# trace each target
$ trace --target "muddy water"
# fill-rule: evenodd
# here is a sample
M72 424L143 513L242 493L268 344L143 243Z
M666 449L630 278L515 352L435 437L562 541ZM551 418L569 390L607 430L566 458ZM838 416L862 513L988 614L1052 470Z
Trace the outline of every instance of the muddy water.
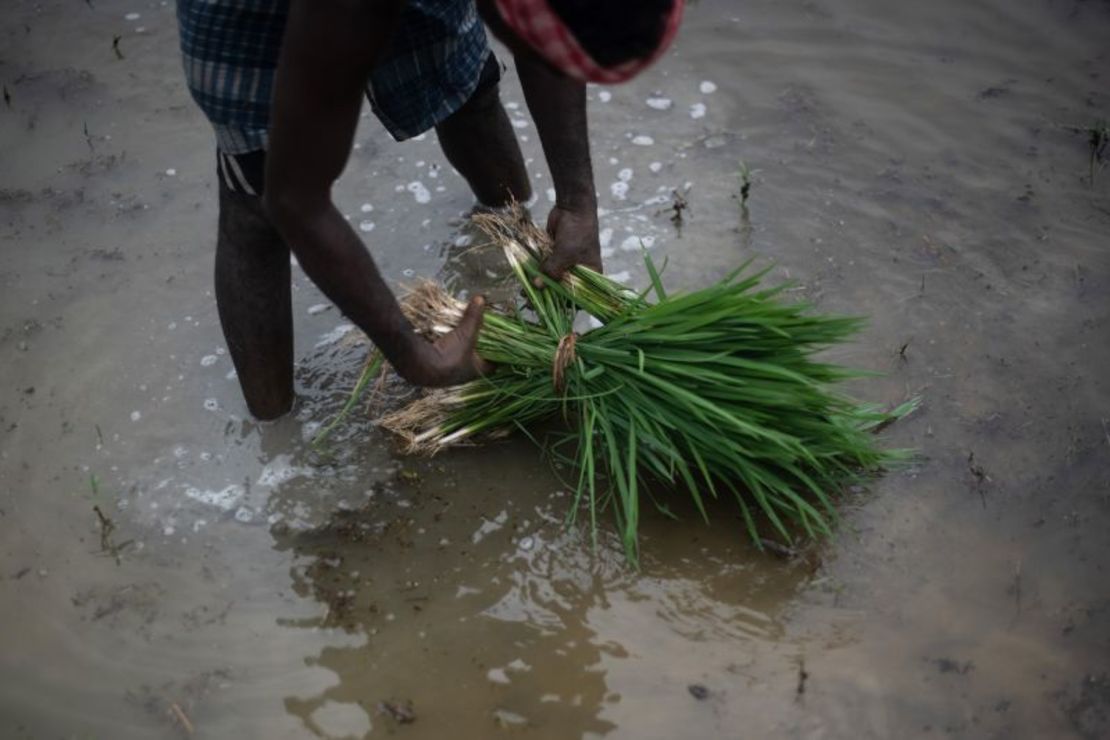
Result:
M0 735L7 737L179 737L292 737L638 737L1105 737L1110 731L1110 389L1109 385L1110 170L1089 183L1087 140L1071 130L1110 116L1107 73L1110 8L1105 2L700 2L691 6L679 45L649 76L613 91L590 90L595 160L608 272L641 285L640 242L667 258L673 285L702 285L749 256L771 261L822 309L870 314L870 328L837 358L887 373L852 390L881 404L921 392L925 410L886 433L889 443L920 448L921 462L845 499L838 537L789 561L752 550L728 506L714 511L713 523L645 521L643 572L629 572L607 531L594 551L581 528L561 526L570 505L562 480L522 441L420 461L402 459L362 416L341 427L324 454L306 442L340 405L365 358L365 348L296 269L300 406L292 417L264 426L248 420L218 331L210 281L215 210L210 135L179 81L172 3L10 3L0 33L0 77L11 99L0 112L0 367ZM481 285L496 266L463 249L470 235L454 220L471 199L430 138L395 146L368 118L338 196L392 280L437 274L463 290ZM504 94L532 165L542 214L549 181L512 72ZM668 209L677 188L690 204L678 231ZM114 522L105 554L94 505ZM750 199L738 200L744 166L750 171Z

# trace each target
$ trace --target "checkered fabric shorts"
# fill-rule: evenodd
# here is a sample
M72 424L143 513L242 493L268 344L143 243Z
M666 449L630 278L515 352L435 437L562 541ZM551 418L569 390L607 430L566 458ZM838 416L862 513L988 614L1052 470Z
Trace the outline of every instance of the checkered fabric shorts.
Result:
M289 6L288 0L177 0L177 13L185 74L189 90L215 129L218 148L224 154L234 156L265 149L274 76ZM367 96L376 115L398 142L424 132L451 115L473 95L492 53L473 0L408 0L386 57L376 66L367 85Z

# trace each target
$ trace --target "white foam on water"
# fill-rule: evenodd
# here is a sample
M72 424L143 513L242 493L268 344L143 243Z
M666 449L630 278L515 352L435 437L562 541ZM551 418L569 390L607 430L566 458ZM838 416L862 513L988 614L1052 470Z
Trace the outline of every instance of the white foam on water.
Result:
M609 247L613 236L613 229L610 227L605 227L600 230L599 235L599 241L600 245L603 249Z
M373 205L369 203L363 203L360 207L360 211L364 213L373 212Z
M503 728L510 731L528 726L530 722L527 716L502 708L497 708L492 713L493 718L498 725Z
M630 182L633 176L633 170L630 168L624 168L619 171L618 175L618 179L626 183Z
M177 172L175 168L169 168L164 171L166 175L171 177L176 176Z
M366 233L370 232L374 230L376 226L375 222L368 220L362 220L359 224L359 230Z
M546 196L549 202L554 203L556 200L556 193L554 188L548 188L546 192Z
M663 97L651 97L646 100L646 104L653 109L663 111L668 110L673 106L673 102L671 99Z
M598 98L600 102L604 103L608 103L612 98L612 93L606 90L603 90L598 93Z
M655 161L649 164L649 170L653 173L658 173L662 170L663 166L661 162Z
M136 12L130 12L124 15L125 20L130 21L136 21L141 17L140 13Z
M632 144L640 146L650 146L654 144L654 140L651 136L645 135L638 135L632 138Z
M620 249L624 251L635 251L640 249L640 241L639 237L632 235L624 239L620 245Z
M528 128L529 124L527 120L522 118L514 118L511 122L513 127L521 129Z
M707 109L704 103L699 102L691 105L690 108L689 114L692 119L702 119L706 114Z
M502 510L498 515L491 520L485 520L472 535L472 544L479 544L486 536L503 528L508 520L508 514L506 510Z
M232 484L220 490L207 490L189 486L184 489L185 496L202 504L210 506L226 511L230 511L238 506L239 502L245 494L245 488L237 484Z
M422 182L418 181L414 181L407 185L407 190L413 194L417 203L424 204L430 203L431 198L431 192L426 188Z
M311 306L306 310L309 315L316 315L328 310L329 306L328 304L321 303L319 304L315 304Z
M625 200L629 189L628 183L624 181L618 181L610 184L610 189L612 196L618 200Z
M615 165L619 163L619 160L615 157L609 157L607 162L611 165Z
M415 271L411 268L407 268L402 271L402 275L407 278L411 278L415 275Z
M295 478L309 478L314 476L313 468L292 465L290 455L281 454L276 456L264 466L255 484L272 488L283 484Z
M509 101L504 103L504 107L510 110L518 110L520 106L517 102L513 101Z
M317 349L334 343L338 341L355 328L352 324L340 324L330 331L321 335L320 336L315 346Z
M217 355L213 354L209 354L201 358L200 363L201 367L209 367L215 364L218 360Z
M504 669L500 668L492 668L487 673L487 679L493 683L505 685L510 683L510 679Z
M203 405L204 408L209 411L217 411L219 408L219 404L217 399L213 398L208 398L204 400Z
M643 236L633 235L624 239L619 248L624 251L638 251L642 248L649 249L655 244L655 237L650 235Z
M706 80L701 82L699 86L699 89L702 94L712 94L717 90L717 86L714 82Z
M131 412L130 416L131 422L136 422L140 420L142 415L140 411L136 410Z

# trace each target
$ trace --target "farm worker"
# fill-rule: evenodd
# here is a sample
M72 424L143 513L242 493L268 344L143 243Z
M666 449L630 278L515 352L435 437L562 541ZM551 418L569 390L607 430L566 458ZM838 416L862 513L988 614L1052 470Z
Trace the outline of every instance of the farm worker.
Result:
M487 369L473 348L482 321L483 298L474 297L456 331L432 343L414 332L361 240L334 205L330 190L349 159L364 94L389 133L400 142L434 128L446 158L468 183L479 203L492 208L530 199L531 190L522 155L498 90L501 68L489 47L483 21L510 50L553 178L556 200L546 223L555 247L543 270L556 279L575 264L601 269L596 200L587 135L585 83L619 83L638 73L663 52L676 32L685 0L324 0L178 0L177 11L186 79L191 93L216 130L219 207L215 284L220 321L250 412L262 420L284 415L293 405L293 328L290 279L290 249L305 272L337 307L372 340L402 377L421 386L449 386L473 379Z

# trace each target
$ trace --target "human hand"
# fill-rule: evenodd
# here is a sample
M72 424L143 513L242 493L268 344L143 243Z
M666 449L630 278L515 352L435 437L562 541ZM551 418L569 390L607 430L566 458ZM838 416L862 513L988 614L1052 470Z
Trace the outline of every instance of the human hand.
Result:
M397 368L401 376L413 384L428 387L439 387L460 385L492 372L492 364L480 357L476 350L476 343L483 321L485 302L481 296L475 296L469 303L459 323L452 332L439 338L434 343L414 334L411 357L404 368Z
M561 280L566 271L577 265L582 265L599 272L603 271L598 232L598 222L596 208L580 209L569 209L556 205L550 213L547 222L547 230L554 240L554 249L541 266L544 273L556 281Z

